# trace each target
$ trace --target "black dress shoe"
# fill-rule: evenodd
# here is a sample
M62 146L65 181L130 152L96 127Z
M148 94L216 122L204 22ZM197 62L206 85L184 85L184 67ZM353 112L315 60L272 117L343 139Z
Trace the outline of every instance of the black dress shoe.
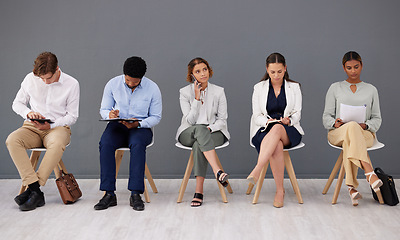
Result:
M143 211L145 207L144 203L141 198L140 194L133 194L132 196L131 194L130 201L130 206L133 207L134 210L139 211Z
M23 204L29 199L29 195L31 194L31 191L28 187L27 190L15 197L14 200L19 206Z
M106 193L103 197L94 207L95 210L103 210L108 208L109 207L116 206L117 204L117 200L116 195L111 195L110 193Z
M45 205L45 203L44 194L41 192L39 193L35 191L31 191L31 192L27 201L21 205L20 205L19 209L22 211L28 211L33 210L44 205Z

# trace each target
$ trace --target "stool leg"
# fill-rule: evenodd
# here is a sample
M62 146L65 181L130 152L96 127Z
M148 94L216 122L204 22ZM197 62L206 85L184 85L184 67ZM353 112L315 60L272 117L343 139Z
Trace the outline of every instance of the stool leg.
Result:
M376 194L378 198L380 204L384 204L384 201L382 196L381 191L377 191L379 192L376 192ZM372 164L370 157L368 153L367 155L369 162L371 162Z
M339 170L341 166L341 164L343 160L343 152L342 150L338 158L332 171L326 184L322 193L323 194L325 195L328 191L331 185Z
M344 173L345 174L343 162L342 161L341 166L335 189L332 201L332 204L336 204L337 202L337 201L341 187L344 177Z
M193 153L191 150L191 152L187 166L184 177L181 184L179 191L179 195L178 198L177 203L181 203L187 186L189 180L193 167L194 163L193 158Z
M380 204L384 204L384 201L382 196L381 191L377 191L379 192L376 192L376 194L378 198Z
M218 180L216 179L218 187L219 187L220 192L222 199L223 202L226 203L228 202L225 191L224 187L220 184ZM216 161L217 159L217 163L219 167L222 171L224 171L221 164L219 159L217 155ZM229 181L228 184L227 189L229 185ZM231 187L230 190L232 191Z
M145 181L144 183L144 187L145 187L144 191L144 195L146 203L150 203L150 199L147 187Z
M61 159L57 166L54 169L54 171L56 179L60 178L61 177L60 170L65 171L63 172L67 174L69 172L67 172L64 164L62 160L63 159Z
M30 156L30 160L34 170L36 170L39 158L41 154L41 151L32 151ZM26 190L27 186L22 185L20 189L20 190L19 194L23 193Z
M286 170L288 174L294 191L298 199L299 204L303 204L303 200L301 194L296 176L294 170L289 153L286 150L284 153L284 158Z
M155 184L151 174L148 167L147 162L145 165L145 175L151 187L153 192L156 193L158 193L158 191Z
M252 203L255 204L259 201L258 200L261 190L263 183L267 170L269 163L269 159L268 161L264 167L263 168L260 174L259 179L258 179L256 188Z
M247 192L246 190L246 195L249 195L251 193L254 186L255 185L249 182Z
M116 166L116 178L117 178L119 171L122 160L124 153L124 151L122 150L116 150L115 154Z
M218 180L216 180L217 182L217 184L219 188L222 199L223 202L226 203L228 202L225 191L224 187L218 182Z

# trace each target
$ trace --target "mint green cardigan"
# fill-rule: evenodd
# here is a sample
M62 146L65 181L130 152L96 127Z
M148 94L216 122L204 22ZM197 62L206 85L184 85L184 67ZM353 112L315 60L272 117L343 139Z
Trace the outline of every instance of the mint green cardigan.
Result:
M358 87L355 93L352 92L350 88L351 84L346 81L340 81L332 84L328 90L326 95L324 112L322 118L324 127L329 130L335 128L333 127L336 118L339 118L340 112L340 105L341 103L354 106L361 106L366 105L366 121L365 123L369 126L368 130L372 132L377 132L380 127L382 121L381 116L379 104L379 98L377 89L371 84L366 83L362 82L355 84Z

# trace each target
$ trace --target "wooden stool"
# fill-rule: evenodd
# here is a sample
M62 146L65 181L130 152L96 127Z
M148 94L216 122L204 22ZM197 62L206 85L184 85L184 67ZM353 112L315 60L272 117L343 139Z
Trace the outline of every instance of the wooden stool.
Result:
M116 166L116 179L117 177L122 160L124 153L124 151L130 151L130 149L128 148L120 148L115 151ZM155 184L151 174L148 168L147 163L145 163L145 175L154 193L158 193L158 191ZM147 203L150 203L150 199L146 184L143 185L145 185L144 194L145 199ZM152 146L154 142L153 142L148 145L147 144L147 148Z
M328 191L331 185L339 170L340 169L334 193L332 200L332 204L336 204L344 177L345 174L343 162L343 149L340 147L332 145L328 140L328 144L332 147L341 150L341 152L337 160L328 180L322 193L323 194L325 195ZM366 151L370 151L379 149L384 147L384 144L378 141L376 135L374 141L374 142L372 147L366 149L368 150ZM380 190L377 194L379 201L380 204L384 204L384 202ZM369 158L369 153L368 155L368 160Z
M284 149L284 157L285 167L294 191L297 197L299 204L303 204L303 200L301 194L297 180L291 160L290 156L288 151L299 149L305 146L306 145L302 142L301 141L298 145L288 149ZM259 201L258 200L264 180L269 163L269 159L266 164L263 168L261 172L258 180L256 190L253 199L252 203L255 204ZM255 184L249 183L247 192L245 193L248 195L250 194ZM254 147L253 145L250 146Z
M191 150L191 154L190 155L185 173L179 190L179 194L178 198L177 203L181 203L188 183L193 167L194 163L193 156L192 148L191 147L187 147L178 142L175 145L175 146L182 149ZM223 202L226 203L228 202L225 192L224 187L216 180L220 191ZM215 149L218 149L223 148L229 145L229 141L228 141L223 144L223 145L215 147ZM229 193L233 193L232 189L228 181L227 189ZM217 163L221 170L223 170L222 166L217 156Z
M41 154L41 152L44 152L48 149L44 148L35 148L31 149L28 149L31 151L30 160L32 165L34 169L36 169L38 164L39 158ZM63 173L68 173L62 160L63 159L61 159L57 166L54 169L54 171L56 179L60 177L60 170L62 170L65 172ZM24 192L26 190L27 186L22 185L19 194L20 194ZM68 144L66 147L67 147L70 145Z

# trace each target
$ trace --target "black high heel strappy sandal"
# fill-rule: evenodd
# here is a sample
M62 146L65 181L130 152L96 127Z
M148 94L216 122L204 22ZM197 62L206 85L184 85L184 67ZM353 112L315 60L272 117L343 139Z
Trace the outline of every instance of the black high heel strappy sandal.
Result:
M217 173L217 178L216 178L223 187L227 187L228 183L227 181L229 177L229 174L228 174L221 170L220 169Z
M191 207L198 207L202 205L202 201L194 200L192 200L191 205ZM195 198L203 200L203 194L199 193L195 193L194 195L194 199ZM192 205L195 203L197 205Z

